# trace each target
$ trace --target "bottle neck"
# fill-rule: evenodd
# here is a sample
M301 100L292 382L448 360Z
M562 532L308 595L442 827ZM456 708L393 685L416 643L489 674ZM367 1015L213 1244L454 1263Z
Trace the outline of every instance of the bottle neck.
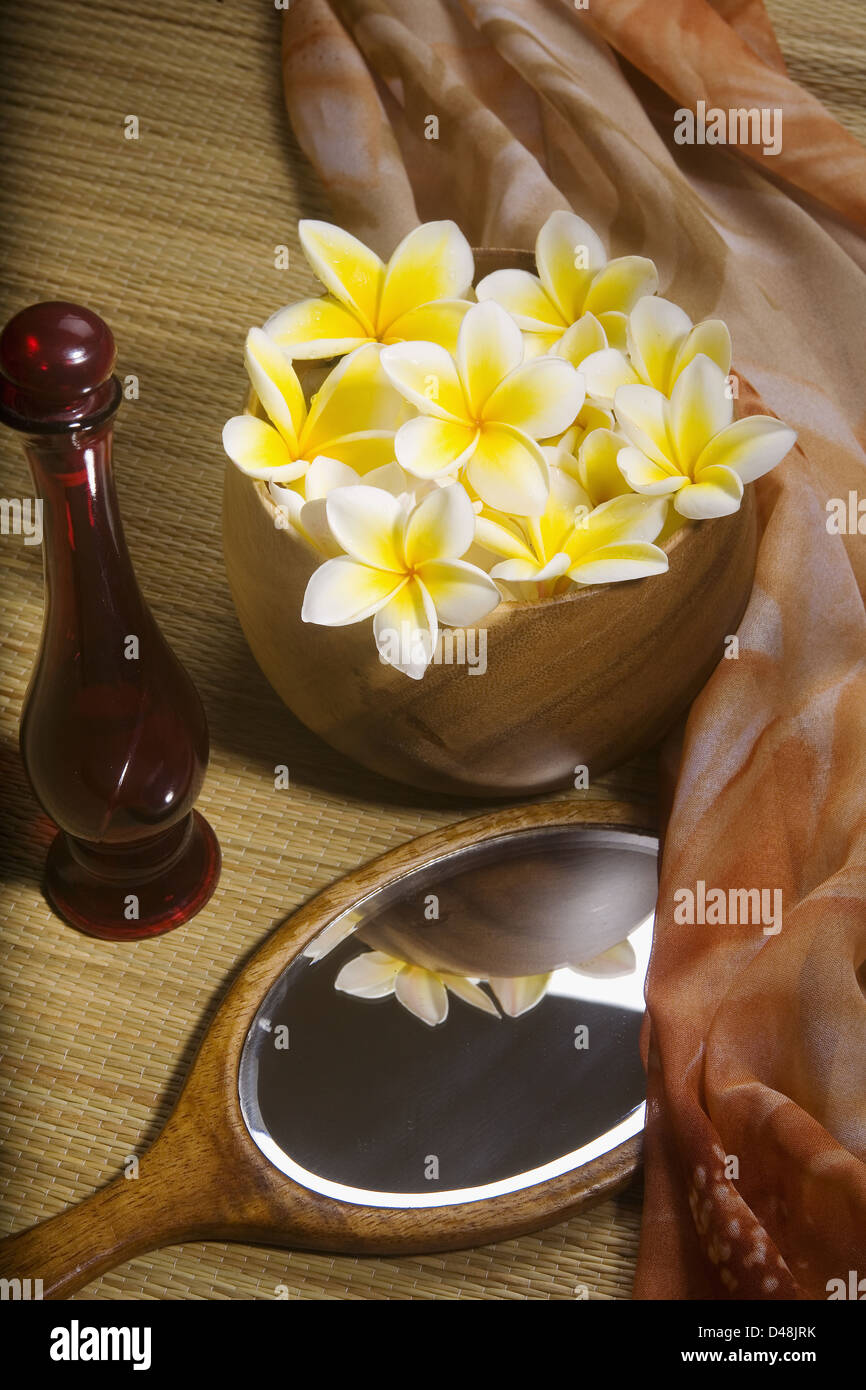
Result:
M72 626L85 620L105 626L107 638L113 618L126 627L138 621L144 608L124 538L112 470L113 419L64 433L26 435L23 441L42 514L43 548L48 603L61 603Z

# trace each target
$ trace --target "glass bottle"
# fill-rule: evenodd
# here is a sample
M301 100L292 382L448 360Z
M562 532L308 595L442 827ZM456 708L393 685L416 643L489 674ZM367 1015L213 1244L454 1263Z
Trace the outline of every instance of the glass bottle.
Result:
M64 302L45 302L22 310L0 334L0 421L20 432L42 513L45 607L41 644L25 700L20 729L21 756L38 801L60 829L49 850L44 885L50 904L69 924L90 935L117 941L151 937L183 924L205 905L219 879L220 853L214 832L193 806L202 784L208 756L208 731L203 707L191 680L163 638L139 590L123 533L112 473L112 424L123 393L113 370L116 350L108 326L90 310Z

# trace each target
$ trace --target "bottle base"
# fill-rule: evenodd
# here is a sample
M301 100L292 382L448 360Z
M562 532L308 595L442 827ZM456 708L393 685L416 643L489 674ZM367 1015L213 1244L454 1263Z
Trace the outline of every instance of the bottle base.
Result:
M115 941L132 941L156 936L177 928L195 916L208 902L220 878L221 856L218 841L209 824L196 810L191 812L186 822L175 828L168 854L144 864L133 849L127 856L118 848L101 854L98 847L86 846L60 831L49 848L43 888L51 908L68 924L88 936Z

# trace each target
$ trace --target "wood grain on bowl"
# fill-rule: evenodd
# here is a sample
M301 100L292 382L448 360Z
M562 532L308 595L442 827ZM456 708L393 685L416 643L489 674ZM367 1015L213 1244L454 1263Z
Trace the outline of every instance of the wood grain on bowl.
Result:
M433 664L418 682L380 662L369 622L334 629L303 623L300 614L305 587L320 558L293 532L278 527L278 511L265 486L227 465L224 500L224 549L229 582L240 621L256 661L276 691L299 719L339 751L381 774L432 791L482 796L530 794L571 785L576 765L585 764L592 779L656 743L699 691L722 656L726 636L735 632L750 593L756 552L756 518L752 489L737 514L680 530L668 541L669 569L664 575L607 586L594 586L541 602L503 602L486 620L486 671L474 674L468 665Z

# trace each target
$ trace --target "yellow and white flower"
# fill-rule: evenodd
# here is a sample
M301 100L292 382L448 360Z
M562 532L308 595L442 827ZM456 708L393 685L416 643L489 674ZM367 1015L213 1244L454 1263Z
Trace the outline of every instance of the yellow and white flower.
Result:
M555 972L518 977L471 977L426 968L379 950L369 950L347 961L339 971L334 983L335 989L361 999L376 1000L394 996L403 1007L430 1027L445 1023L449 1013L449 994L499 1019L499 1008L508 1017L517 1018L536 1007L545 996ZM615 977L633 972L636 966L635 954L628 940L624 940L592 960L569 968L576 973L602 978ZM314 954L310 947L305 953L317 960L336 944L336 940ZM486 985L495 997L494 1001L481 985Z
M474 542L476 515L468 495L458 483L434 488L414 506L411 499L368 486L339 487L329 492L325 504L328 529L345 553L320 565L308 582L302 610L303 621L341 627L373 617L375 638L382 660L420 680L435 653L439 622L460 627L477 624L499 603L500 594L494 582L482 570L460 559Z
M491 577L504 583L526 597L525 585L533 586L530 597L545 597L566 591L572 583L583 585L624 581L664 572L669 565L664 551L652 544L663 528L667 512L667 499L644 498L629 492L594 507L590 496L577 480L559 468L552 467L549 503L540 518L520 518L481 514L476 523L476 542L503 559L490 569Z
M581 367L586 379L587 392L593 400L604 406L612 405L616 390L622 385L643 383L652 387L669 397L681 373L700 353L715 362L726 377L730 373L732 352L730 332L721 319L707 319L694 326L688 315L677 305L663 298L648 296L639 300L629 316L626 330L627 352L611 346L594 351L584 358Z
M796 441L796 433L772 417L755 415L733 421L733 400L727 388L726 377L719 365L701 352L679 375L669 401L660 391L643 384L625 384L616 390L614 406L619 427L631 442L618 454L617 463L630 486L637 492L651 496L671 498L677 511L687 519L698 520L728 515L739 510L745 484L767 473L783 459Z
M250 412L230 419L222 430L225 452L242 471L255 478L286 484L304 477L313 458L320 454L348 464L362 474L393 460L393 439L405 407L381 369L378 349L371 346L359 348L335 367L307 407L301 385L289 360L261 329L250 329L245 346L245 364L257 399L268 418Z
M437 1026L446 1020L449 1010L448 992L489 1014L499 1017L499 1012L490 996L474 981L464 976L432 971L377 950L364 953L347 962L340 970L335 981L335 988L359 998L379 999L394 995L404 1008L429 1026Z
M589 224L572 212L554 211L541 229L536 240L537 276L519 269L502 269L481 279L475 291L479 302L495 300L513 316L529 340L527 356L552 351L575 359L575 355L605 348L609 344L625 346L625 317L641 297L655 292L659 283L655 264L645 257L629 256L608 260L604 245ZM604 343L598 339L597 327L603 329ZM594 322L581 323L587 314Z
M271 497L296 532L314 549L325 556L332 557L342 553L342 548L332 535L327 521L326 498L337 487L365 485L385 490L396 497L407 497L413 504L436 484L425 484L410 476L394 462L383 465L363 476L350 466L332 458L319 455L312 462L306 474L288 487L271 480L268 487Z
M299 238L310 267L329 293L323 297L307 299L279 310L266 324L267 333L293 358L327 358L347 353L366 342L389 343L426 338L453 350L461 320L470 302L464 299L473 281L474 263L470 246L454 221L427 222L412 230L398 245L387 265L358 239L338 227L321 221L303 220L299 224Z
M523 362L523 339L516 322L498 305L492 302L473 306L465 316L458 335L456 357L430 342L409 342L383 349L381 363L396 389L422 413L399 428L394 442L397 461L409 472L424 479L458 474L464 468L472 488L484 502L502 511L522 515L538 515L544 510L549 488L548 466L537 440L559 435L573 423L585 399L581 377L570 364L554 356Z

